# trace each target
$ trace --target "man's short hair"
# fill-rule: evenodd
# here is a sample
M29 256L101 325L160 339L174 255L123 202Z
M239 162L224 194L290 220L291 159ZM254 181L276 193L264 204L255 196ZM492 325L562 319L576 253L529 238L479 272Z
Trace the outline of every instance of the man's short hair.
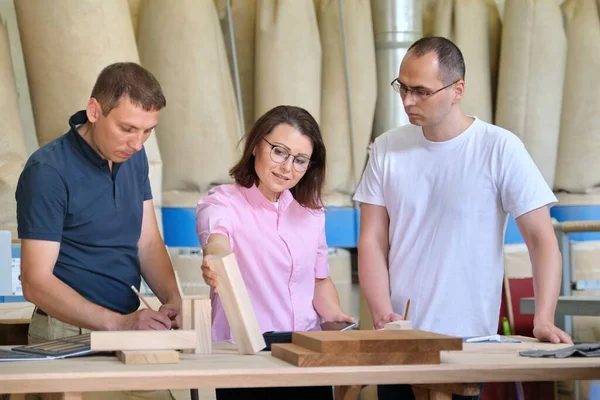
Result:
M117 107L122 98L127 97L133 104L142 108L146 111L157 111L166 106L166 100L159 83L155 77L147 70L136 63L130 62L122 62L112 64L104 68L100 73L93 88L91 96L97 100L101 106L103 115L107 116L111 110Z
M420 58L430 52L435 52L438 60L440 74L439 78L445 85L461 79L465 79L466 70L463 56L461 51L453 42L446 38L434 36L432 37L425 37L418 40L409 47L406 55L414 55Z

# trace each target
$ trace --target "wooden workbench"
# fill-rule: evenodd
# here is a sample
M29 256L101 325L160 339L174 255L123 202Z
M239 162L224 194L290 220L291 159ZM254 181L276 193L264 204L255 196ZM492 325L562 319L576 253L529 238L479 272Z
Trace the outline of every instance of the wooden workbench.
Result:
M450 383L569 380L587 380L600 379L600 358L539 359L519 356L517 351L534 348L546 349L566 346L527 341L517 344L464 344L464 351L442 352L442 363L438 365L424 365L300 368L274 358L267 351L254 355L240 355L229 345L218 343L212 355L182 354L180 364L144 365L124 365L112 356L95 356L51 361L0 363L0 387L4 393L69 392L69 399L78 399L81 392L96 391L247 387L326 385L388 384L393 383Z

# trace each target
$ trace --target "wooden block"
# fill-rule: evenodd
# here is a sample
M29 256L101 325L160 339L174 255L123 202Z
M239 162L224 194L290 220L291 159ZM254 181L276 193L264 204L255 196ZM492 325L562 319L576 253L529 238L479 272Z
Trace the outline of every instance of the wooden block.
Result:
M412 323L411 321L403 320L399 320L385 324L383 329L386 330L397 330L408 329L412 329Z
M222 304L235 341L238 347L239 352L243 354L254 354L264 349L266 345L251 302L248 295L247 291L234 254L230 254L224 257L211 259L211 268L218 274L218 294Z
M184 350L185 353L206 354L210 354L212 345L211 338L211 299L192 297L183 297L181 310L182 320L182 328L196 331L198 338L198 345L196 349L188 350Z
M353 385L349 386L334 386L334 400L354 400L358 399L362 386L360 385Z
M67 392L65 393L49 393L41 394L41 398L44 400L82 400L84 395L80 392Z
M161 364L173 364L179 362L179 352L174 350L139 351L125 350L127 351L118 351L116 355L119 360L125 364L130 365Z
M198 339L197 333L192 330L167 330L163 331L97 331L91 332L91 351L143 350L167 350L194 349L197 347Z
M476 396L480 394L479 384L471 383L450 383L446 384L423 384L411 385L414 387L420 387L425 388L429 390L448 394L452 394L464 396Z
M341 366L382 365L415 364L440 364L440 352L389 352L367 353L351 353L347 352L327 353L319 353L291 343L284 344L273 344L271 347L272 356L297 366L302 367Z
M417 330L384 330L370 331L355 330L342 332L334 331L293 332L292 337L293 343L311 350L322 353L352 353L367 352L371 353L392 352L431 352L449 350L462 350L462 339L455 337Z

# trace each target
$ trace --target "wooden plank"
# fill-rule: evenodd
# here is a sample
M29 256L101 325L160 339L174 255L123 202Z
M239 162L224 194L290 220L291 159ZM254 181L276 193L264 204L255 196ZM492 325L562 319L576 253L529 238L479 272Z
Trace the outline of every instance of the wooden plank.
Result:
M236 344L240 353L245 354L254 354L264 349L266 345L251 302L249 297L234 254L233 253L223 257L211 259L211 268L218 274L218 294L222 304Z
M271 351L273 356L294 365L301 367L343 366L378 365L419 364L440 364L440 356L439 352L402 352L352 353L348 352L330 353L319 353L291 343L284 344L272 344Z
M82 393L80 392L67 392L63 393L45 393L40 396L44 400L82 400L83 398Z
M198 343L196 348L193 352L196 354L210 354L212 341L211 332L211 299L201 298L203 299L192 299L192 318L193 328L196 332L198 336Z
M462 339L418 330L384 330L370 331L354 330L341 332L332 331L296 332L292 333L292 342L298 345L317 352L326 353L344 353L373 352L377 353L386 352L429 352L449 350L462 350Z
M167 350L194 349L197 347L198 337L196 332L192 330L171 330L167 331L97 331L91 332L91 351L143 350Z
M0 303L0 321L8 321L8 323L29 323L31 319L35 307L32 303L26 302L21 302L17 303Z
M136 351L126 350L128 351L118 351L116 355L119 360L125 364L130 365L161 364L171 364L179 362L179 352L174 350Z
M25 400L26 398L26 394L20 393L18 394L10 394L8 398L8 400Z
M212 345L211 318L211 299L197 299L193 301L194 321L194 328L198 336L198 344L195 353L198 354L210 354Z
M413 387L420 387L425 388L431 391L435 391L450 394L465 396L476 396L480 394L479 384L472 384L452 383L447 384L423 384L413 385Z
M412 322L408 320L396 320L398 321L391 322L384 325L383 329L386 330L394 330L409 329L413 329L412 326Z
M334 386L334 400L357 400L363 386L359 385L353 385L349 386Z

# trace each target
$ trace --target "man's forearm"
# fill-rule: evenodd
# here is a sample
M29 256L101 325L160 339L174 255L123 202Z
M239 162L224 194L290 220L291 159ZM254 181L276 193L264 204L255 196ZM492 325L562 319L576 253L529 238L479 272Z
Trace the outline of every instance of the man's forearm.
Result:
M63 322L79 327L92 330L118 330L120 325L121 315L86 300L74 290L53 275L40 279L35 282L23 282L23 289L26 300L31 302L53 317Z
M530 259L532 265L535 302L535 319L554 323L554 318L557 300L560 292L562 272L561 256L554 246L545 246L540 245L529 249Z
M387 266L387 252L384 245L377 243L370 243L365 240L359 240L358 249L358 270L361 289L371 312L373 320L378 320L383 316L394 312L391 305L389 286L389 274Z
M139 252L141 271L142 276L152 291L163 304L178 304L181 300L172 264L165 247L160 241L156 243L150 243L143 248L141 248Z

